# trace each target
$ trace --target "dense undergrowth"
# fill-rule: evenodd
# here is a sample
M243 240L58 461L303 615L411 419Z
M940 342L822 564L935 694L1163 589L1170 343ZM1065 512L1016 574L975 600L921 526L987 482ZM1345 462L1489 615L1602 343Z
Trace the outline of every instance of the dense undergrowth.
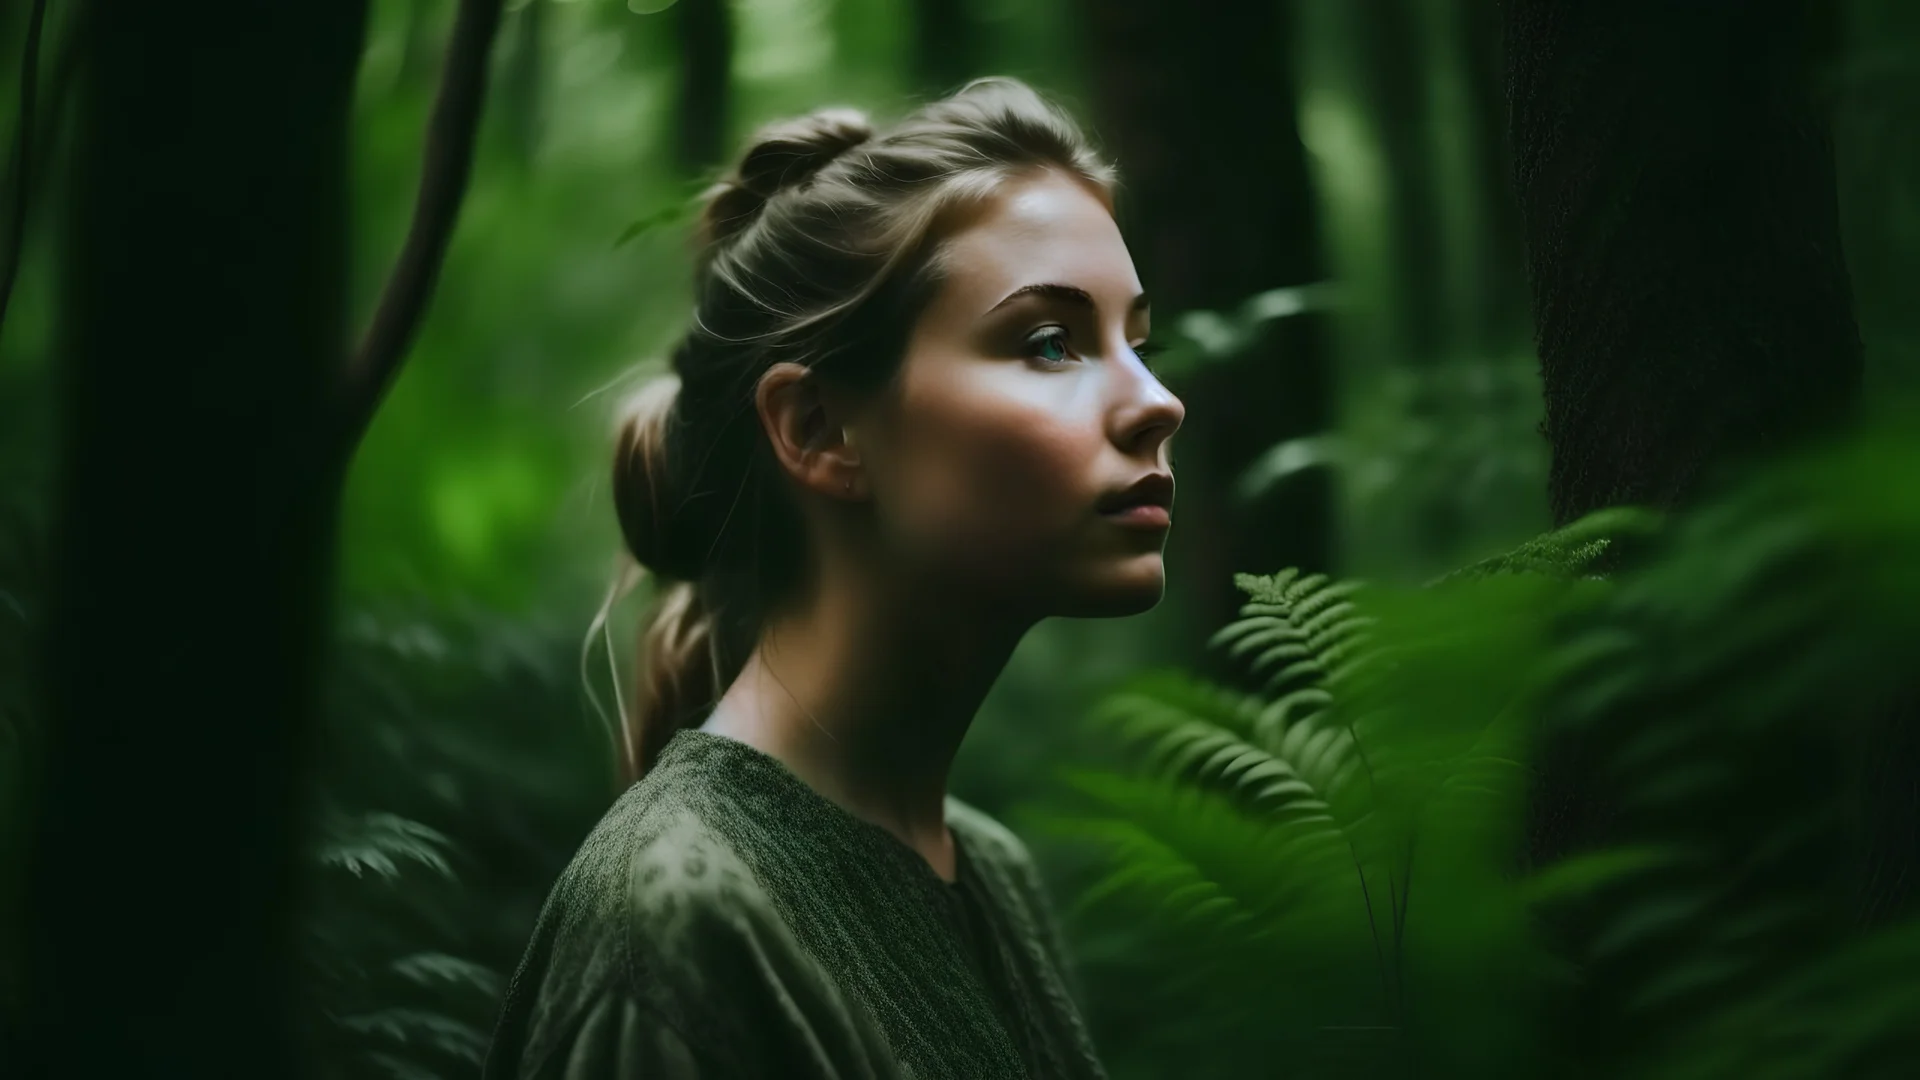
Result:
M1907 920L1912 770L1909 729L1920 628L1920 437L1893 425L1768 469L1735 490L1669 520L1628 508L1606 512L1416 590L1285 574L1240 580L1250 602L1214 644L1246 662L1243 685L1216 686L1177 671L1145 674L1111 697L1093 718L1097 732L1134 748L1133 769L1070 772L1074 798L1027 807L1024 824L1105 851L1108 873L1073 906L1091 986L1125 989L1093 1000L1118 1076L1890 1077L1907 1075L1920 1055L1920 921Z

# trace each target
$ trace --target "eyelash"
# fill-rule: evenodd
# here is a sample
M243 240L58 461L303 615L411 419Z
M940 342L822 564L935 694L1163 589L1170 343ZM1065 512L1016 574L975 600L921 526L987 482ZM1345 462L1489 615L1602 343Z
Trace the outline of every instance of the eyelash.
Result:
M1068 331L1063 327L1049 325L1029 336L1027 343L1031 357L1046 366L1055 368L1066 365L1070 360L1051 360L1037 355L1039 348L1049 341L1059 340L1062 349L1072 355L1068 341ZM1162 352L1163 347L1159 342L1148 340L1135 347L1133 351L1150 373L1158 374L1152 359Z

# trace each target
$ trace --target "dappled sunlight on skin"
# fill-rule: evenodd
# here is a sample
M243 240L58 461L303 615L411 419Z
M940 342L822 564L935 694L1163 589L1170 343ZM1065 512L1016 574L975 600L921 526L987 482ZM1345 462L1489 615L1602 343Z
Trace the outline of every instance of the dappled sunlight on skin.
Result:
M1033 605L1033 615L1113 615L1141 611L1157 602L1164 586L1164 528L1127 528L1099 510L1099 501L1153 473L1169 473L1168 441L1185 411L1135 353L1148 334L1149 318L1137 273L1108 206L1090 187L1049 170L1010 181L946 242L943 284L916 325L896 381L860 420L883 545L916 565L958 577L1001 600Z

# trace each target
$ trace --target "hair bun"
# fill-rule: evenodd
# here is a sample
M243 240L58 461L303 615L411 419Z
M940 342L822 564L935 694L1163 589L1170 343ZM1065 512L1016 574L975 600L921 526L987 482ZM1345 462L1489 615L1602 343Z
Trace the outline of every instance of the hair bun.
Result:
M636 561L655 573L671 579L694 580L701 575L705 551L698 538L687 536L689 522L681 511L684 497L676 463L674 428L681 381L677 375L668 375L652 380L628 401L620 419L613 469L613 500L623 536Z
M802 185L835 159L872 138L875 132L866 114L852 108L825 108L806 115L776 122L761 129L732 173L710 189L704 221L707 243L718 243L739 234L751 224L767 201L780 191Z

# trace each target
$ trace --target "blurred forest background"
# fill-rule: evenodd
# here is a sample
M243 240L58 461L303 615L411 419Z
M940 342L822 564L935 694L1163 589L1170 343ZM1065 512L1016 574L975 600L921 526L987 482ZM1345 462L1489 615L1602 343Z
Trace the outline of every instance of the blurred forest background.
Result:
M1779 816L1850 790L1779 779L1810 752L1756 718L1897 698L1920 625L1896 600L1915 597L1915 446L1894 433L1835 453L1689 521L1612 592L1588 571L1610 536L1656 531L1630 515L1523 548L1554 525L1539 357L1512 153L1500 8L1479 0L507 0L498 30L471 177L429 308L346 478L320 736L307 756L312 829L299 874L297 1017L315 1074L407 1077L476 1076L497 1003L552 880L617 791L605 707L645 594L616 607L606 639L587 633L617 566L607 485L611 401L672 342L687 317L687 200L759 122L833 103L887 118L980 74L1015 74L1063 99L1120 161L1124 224L1169 344L1167 381L1189 402L1168 602L1137 620L1048 623L1027 640L980 715L954 778L955 793L1009 821L1037 852L1079 958L1081 996L1114 1076L1654 1075L1650 1054L1674 1075L1877 1075L1911 1051L1920 934L1856 955L1839 931L1805 932L1785 887L1742 892L1779 903L1730 912L1681 849L1723 851L1819 851L1821 812ZM0 227L19 256L0 338L0 965L0 1001L19 1014L32 1002L24 863L43 729L28 676L49 567L63 246L80 7L53 3L42 33L31 212ZM1900 399L1920 381L1920 7L1904 0L1812 4L1811 96L1831 125L1840 219L1870 402ZM1492 868L1521 817L1512 779L1458 780L1530 752L1500 724L1536 694L1565 725L1611 732L1606 716L1700 715L1701 744L1606 745L1645 786L1729 826L1690 847L1639 817L1621 847L1514 885ZM374 0L359 50L349 120L348 324L368 323L415 211L423 136L446 61L455 0ZM143 609L91 628L96 678L114 681L122 653L165 646L168 615ZM1361 611L1400 634L1408 657L1387 688L1338 654ZM1399 754L1418 800L1352 791L1355 712L1376 718L1376 780ZM1522 906L1565 901L1593 916L1558 950L1528 932ZM223 855L186 835L148 835L187 875ZM0 11L0 54L20 58L35 19L20 2ZM1442 867L1408 890L1416 824L1460 822L1420 855ZM1827 643L1806 672L1766 651L1768 632ZM192 702L154 701L145 725L192 725ZM1730 1058L1761 1030L1780 1033L1766 1066ZM1525 555L1449 580L1456 593L1417 586L1518 547ZM1776 959L1763 971L1693 947L1704 940ZM1777 944L1833 940L1835 950L1788 964ZM20 78L0 77L0 117L20 116ZM1692 669L1671 659L1707 639L1730 643ZM1701 705L1737 682L1750 708ZM1854 576L1802 589L1819 564ZM1744 788L1714 770L1751 758ZM145 563L140 536L125 536L120 559ZM1435 790L1473 805L1434 809Z

